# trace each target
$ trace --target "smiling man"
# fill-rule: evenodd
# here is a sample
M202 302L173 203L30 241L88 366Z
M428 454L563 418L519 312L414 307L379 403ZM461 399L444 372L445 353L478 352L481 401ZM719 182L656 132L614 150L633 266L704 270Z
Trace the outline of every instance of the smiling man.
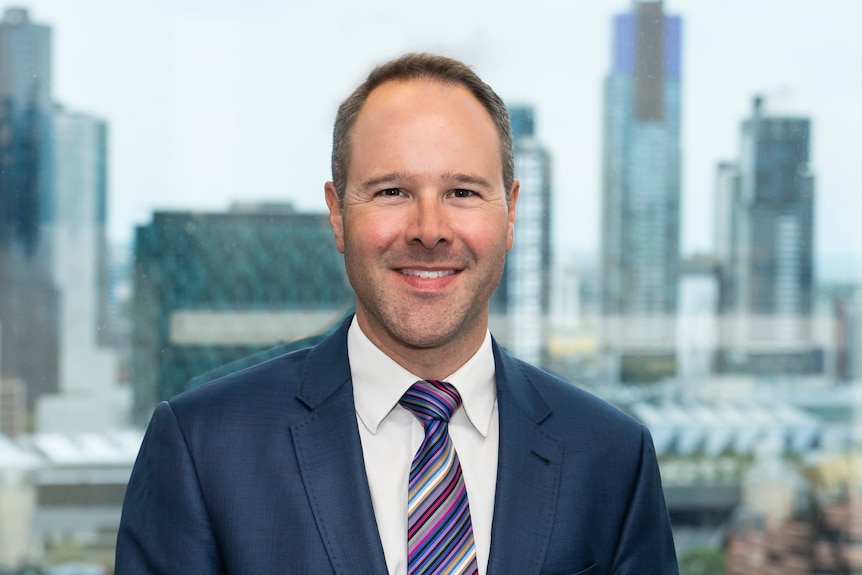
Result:
M494 124L480 102L463 85L448 85L433 79L419 78L407 81L388 81L371 92L350 132L351 152L343 190L327 182L326 197L338 249L344 253L348 276L357 296L356 318L364 334L387 355L412 372L435 380L452 374L474 354L485 337L488 321L488 301L502 274L506 253L512 247L518 182L504 182L499 140Z
M379 67L339 108L333 139L333 180L324 186L334 237L356 295L356 314L320 344L227 377L162 403L155 411L129 484L118 541L116 573L168 573L517 574L636 575L677 573L673 543L652 442L646 429L614 408L567 383L510 356L495 343L488 330L488 304L513 243L519 185L514 178L510 120L502 100L463 63L434 55L410 54Z

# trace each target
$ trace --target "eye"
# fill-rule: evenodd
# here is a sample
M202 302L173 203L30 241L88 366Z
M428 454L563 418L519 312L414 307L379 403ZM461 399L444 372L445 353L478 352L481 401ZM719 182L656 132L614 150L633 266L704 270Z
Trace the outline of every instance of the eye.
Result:
M472 190L462 189L456 189L451 192L452 197L457 198L467 198L477 195Z
M380 190L377 195L385 197L398 197L403 195L403 191L398 188L387 188L389 189Z

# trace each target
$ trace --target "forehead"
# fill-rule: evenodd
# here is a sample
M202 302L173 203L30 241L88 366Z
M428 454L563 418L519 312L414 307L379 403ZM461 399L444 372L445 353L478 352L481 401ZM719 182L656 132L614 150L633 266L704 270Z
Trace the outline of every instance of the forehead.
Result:
M484 123L486 128L491 127L496 137L496 129L490 115L483 105L466 86L456 83L445 83L438 80L425 78L406 80L394 80L385 82L371 91L357 117L355 126L385 128L391 123L424 117L453 118L469 118L474 128Z
M388 145L406 145L424 143L436 139L441 145L448 139L458 140L469 146L470 154L490 154L499 155L500 145L496 126L488 111L465 85L450 83L445 83L432 79L421 78L385 82L371 92L359 113L351 130L351 163L370 148L376 149Z

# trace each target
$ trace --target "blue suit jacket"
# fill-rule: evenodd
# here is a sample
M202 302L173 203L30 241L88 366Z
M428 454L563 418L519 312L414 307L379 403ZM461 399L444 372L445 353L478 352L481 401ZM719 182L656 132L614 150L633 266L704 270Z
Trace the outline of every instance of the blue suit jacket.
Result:
M153 415L128 486L117 544L116 574L250 575L281 574L386 574L386 567L368 488L354 406L352 385L347 356L347 323L318 346L289 354L200 387L159 405ZM652 441L645 427L602 401L504 352L494 343L500 433L498 469L488 574L526 575L677 574L676 559Z

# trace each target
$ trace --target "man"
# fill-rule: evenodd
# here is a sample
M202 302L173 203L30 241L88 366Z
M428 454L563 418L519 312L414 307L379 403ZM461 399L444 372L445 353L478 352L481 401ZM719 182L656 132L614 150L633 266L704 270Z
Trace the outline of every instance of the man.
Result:
M413 53L378 68L340 107L333 136L333 180L324 187L335 239L356 295L356 314L320 345L284 356L201 387L157 406L128 486L118 540L116 573L249 574L282 573L400 574L429 573L633 575L677 573L674 549L652 442L645 428L605 403L505 353L488 334L488 304L512 244L519 185L514 178L509 116L501 99L466 66L448 58Z

